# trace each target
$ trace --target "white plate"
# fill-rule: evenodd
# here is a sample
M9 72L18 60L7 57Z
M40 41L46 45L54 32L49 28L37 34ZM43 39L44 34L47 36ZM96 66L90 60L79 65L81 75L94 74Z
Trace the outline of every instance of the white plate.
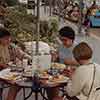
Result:
M4 78L5 76L6 74L7 76L10 71L10 69L8 68L6 69L5 69L1 71L0 72L0 78Z
M47 81L48 85L58 84L63 83L64 83L68 82L69 78L64 76L63 79L59 80L61 79L55 80L49 80Z
M66 65L65 64L57 63L51 63L51 67L59 69L65 69L66 67Z
M30 72L26 72L22 74L24 75L22 76L27 77L33 77L33 74Z
M49 75L47 74L48 75L44 75L40 74L39 77L41 79L49 79Z
M5 69L1 71L0 72L0 77L1 79L10 80L15 80L20 78L21 77L19 73L15 72L10 72L10 69L8 68L6 69Z

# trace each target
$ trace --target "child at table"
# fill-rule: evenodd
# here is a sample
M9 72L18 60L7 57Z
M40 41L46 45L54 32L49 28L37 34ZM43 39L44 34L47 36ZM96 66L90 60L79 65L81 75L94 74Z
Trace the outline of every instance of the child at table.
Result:
M71 78L70 82L68 82L68 84L66 88L66 93L71 97L76 96L80 99L78 100L100 100L100 88L98 89L96 88L100 87L100 66L96 64L92 63L91 62L92 54L93 52L91 48L87 43L83 42L80 43L74 48L73 53L74 56L77 61L80 65L75 71L74 73L70 74L70 78ZM57 100L56 98L53 100Z

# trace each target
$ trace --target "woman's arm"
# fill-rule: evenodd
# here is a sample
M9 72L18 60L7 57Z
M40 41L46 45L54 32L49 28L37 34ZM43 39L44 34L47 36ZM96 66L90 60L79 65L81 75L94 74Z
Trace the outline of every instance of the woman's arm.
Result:
M8 65L6 64L0 64L0 70L1 70L8 67Z
M29 60L33 59L32 58L32 57L22 50L21 49L21 48L16 46L15 49L15 53L17 58L21 60L24 58L28 59Z

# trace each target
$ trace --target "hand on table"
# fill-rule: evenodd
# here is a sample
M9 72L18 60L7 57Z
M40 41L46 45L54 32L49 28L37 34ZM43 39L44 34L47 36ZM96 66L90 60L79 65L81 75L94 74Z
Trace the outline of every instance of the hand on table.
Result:
M51 51L52 62L53 61L57 61L58 57L58 53L56 52Z
M71 78L75 70L75 68L73 68L70 66L71 67L67 67L63 72L64 75L70 78Z
M10 67L9 66L8 64L0 64L0 70Z

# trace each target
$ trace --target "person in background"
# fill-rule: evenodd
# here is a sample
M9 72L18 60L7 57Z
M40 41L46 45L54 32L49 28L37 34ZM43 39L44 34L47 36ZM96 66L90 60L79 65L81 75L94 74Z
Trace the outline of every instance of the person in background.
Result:
M87 33L85 34L89 36L89 32L88 31L90 27L90 22L89 17L91 14L91 13L90 9L88 9L86 14L84 20L83 24L85 32Z
M90 8L91 9L96 9L97 7L96 1L94 0Z
M16 63L16 59L20 59L21 61L25 58L29 59L30 61L31 57L18 48L18 47L11 43L11 35L8 30L7 30L4 28L0 28L0 70L4 69L10 66L8 65L10 61L11 62ZM21 88L12 85L9 90L8 95L6 99L7 100L15 100L17 93L20 89Z
M6 9L7 5L3 0L1 0L0 3L0 27L4 27L5 25L5 18L7 13Z
M80 15L79 6L74 6L72 10L72 13L70 15L71 19L76 22L78 22L78 21L80 17Z

